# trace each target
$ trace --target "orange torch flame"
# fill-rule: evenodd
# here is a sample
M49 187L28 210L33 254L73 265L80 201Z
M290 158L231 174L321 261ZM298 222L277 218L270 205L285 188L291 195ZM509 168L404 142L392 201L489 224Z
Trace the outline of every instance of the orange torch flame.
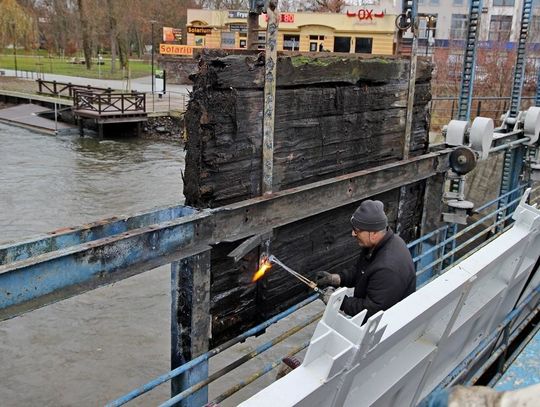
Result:
M260 267L254 275L252 279L252 282L256 282L258 280L263 277L267 270L269 270L272 266L272 262L271 264L268 260L264 260L261 265Z

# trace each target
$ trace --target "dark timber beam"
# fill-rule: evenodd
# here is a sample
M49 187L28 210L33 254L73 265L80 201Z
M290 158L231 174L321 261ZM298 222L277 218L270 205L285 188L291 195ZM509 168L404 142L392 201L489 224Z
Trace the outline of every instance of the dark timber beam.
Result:
M448 155L451 150L443 150L405 160L274 193L214 209L210 209L194 214L135 229L5 264L0 265L0 321L14 316L150 269L204 251L209 245L224 241L236 241L278 227L412 183L429 178L448 169Z
M211 330L210 295L210 249L182 260L171 263L171 371L209 350L209 339ZM208 377L208 362L198 364L195 368L171 380L171 396L174 396ZM208 387L204 387L178 404L187 407L205 405L208 401Z

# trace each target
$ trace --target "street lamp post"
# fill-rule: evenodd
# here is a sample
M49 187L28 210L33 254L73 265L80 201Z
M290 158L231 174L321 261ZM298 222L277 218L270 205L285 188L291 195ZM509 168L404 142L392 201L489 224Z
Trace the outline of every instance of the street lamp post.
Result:
M155 85L154 81L155 76L154 67L154 26L155 20L151 20L151 44L152 42L151 49L151 77L152 75L151 82L151 88L152 96L154 93Z
M12 43L13 48L14 62L15 73L15 77L17 77L18 70L17 61L16 46L17 48L16 39L16 28L15 21L13 21L12 24L13 44Z
M154 48L155 44L154 35L154 24L158 21L154 20L151 20L151 43L152 41L151 50L151 82L152 104L152 110L155 111L155 77L154 56Z

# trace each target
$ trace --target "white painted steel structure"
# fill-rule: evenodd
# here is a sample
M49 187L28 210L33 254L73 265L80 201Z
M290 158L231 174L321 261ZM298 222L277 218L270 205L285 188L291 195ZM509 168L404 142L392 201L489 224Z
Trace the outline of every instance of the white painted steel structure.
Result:
M510 229L444 274L385 312L379 312L362 325L365 311L351 319L338 311L347 289L342 288L334 293L314 333L305 358L301 366L244 402L240 406L396 406L415 405L437 387L486 338L492 334L519 302L533 291L540 283L540 272L528 279L540 254L540 210L525 203L529 189L514 214L515 223Z

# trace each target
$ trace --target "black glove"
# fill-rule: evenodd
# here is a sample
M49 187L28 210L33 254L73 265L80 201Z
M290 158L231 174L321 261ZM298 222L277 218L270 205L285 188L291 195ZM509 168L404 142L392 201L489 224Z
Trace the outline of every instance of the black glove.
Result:
M322 298L321 296L322 301L327 305L330 298L330 296L337 290L333 287L327 287L321 292L322 294Z
M323 288L328 286L339 287L341 280L339 275L337 274L332 274L325 271L318 271L316 275L316 283L319 288Z

